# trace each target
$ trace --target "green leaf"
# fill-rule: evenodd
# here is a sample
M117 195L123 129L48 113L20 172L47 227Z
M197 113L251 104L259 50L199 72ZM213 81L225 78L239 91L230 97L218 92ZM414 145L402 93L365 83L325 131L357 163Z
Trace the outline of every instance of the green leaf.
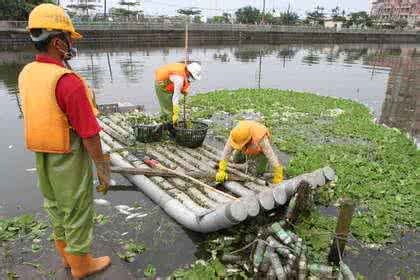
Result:
M153 265L149 264L148 264L144 271L144 276L150 278L154 277L156 274L156 269Z

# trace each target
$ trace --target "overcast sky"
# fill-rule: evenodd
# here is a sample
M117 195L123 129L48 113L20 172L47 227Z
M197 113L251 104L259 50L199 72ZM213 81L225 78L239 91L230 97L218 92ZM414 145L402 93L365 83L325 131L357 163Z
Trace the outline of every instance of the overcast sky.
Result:
M248 5L252 5L262 10L263 0L180 0L142 0L143 8L146 14L160 15L165 14L170 15L174 15L177 9L191 6L201 8L204 16L210 16L219 15L225 12L230 12L232 13L239 8ZM366 10L368 9L368 0L266 0L266 9L272 11L273 9L277 11L286 9L290 3L294 11L301 15L304 15L306 11L311 10L318 5L325 7L329 11L337 5L343 8L348 12ZM111 0L117 2L120 0Z

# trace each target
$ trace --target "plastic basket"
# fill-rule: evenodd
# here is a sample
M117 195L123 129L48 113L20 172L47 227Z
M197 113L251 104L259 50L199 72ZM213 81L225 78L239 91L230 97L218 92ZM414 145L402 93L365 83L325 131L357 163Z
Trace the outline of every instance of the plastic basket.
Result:
M133 126L135 133L137 141L144 143L159 142L162 138L163 132L163 128L162 124L154 125L150 125L138 124Z
M204 123L200 122L192 121L192 128L186 128L185 123L181 120L175 128L176 133L175 140L177 144L187 147L192 148L196 148L201 146L204 141L207 134L208 129L208 125Z

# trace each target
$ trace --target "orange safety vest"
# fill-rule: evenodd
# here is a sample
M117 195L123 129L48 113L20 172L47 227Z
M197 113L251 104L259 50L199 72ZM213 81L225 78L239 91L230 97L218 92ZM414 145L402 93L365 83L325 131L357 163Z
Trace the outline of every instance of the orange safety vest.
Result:
M245 150L243 151L242 152L248 155L254 155L258 154L262 152L262 149L259 144L262 139L266 136L271 137L270 133L267 127L255 121L243 120L245 121L240 121L238 125L242 127L249 127L249 129L251 136L251 141L245 146Z
M172 93L173 95L174 89L174 85L169 79L170 75L178 75L183 77L184 79L184 84L181 90L182 94L187 94L188 92L189 87L188 76L186 68L186 65L182 63L176 63L172 64L168 64L159 68L155 71L155 80L159 83L165 84L165 88L168 93Z
M74 72L66 68L54 64L37 62L33 62L26 65L19 75L19 94L22 101L26 147L30 150L36 152L63 154L71 152L70 141L70 125L66 116L57 103L55 92L57 83L62 76ZM96 116L98 112L92 100L91 92L84 79L79 76L85 85L87 95L93 111Z

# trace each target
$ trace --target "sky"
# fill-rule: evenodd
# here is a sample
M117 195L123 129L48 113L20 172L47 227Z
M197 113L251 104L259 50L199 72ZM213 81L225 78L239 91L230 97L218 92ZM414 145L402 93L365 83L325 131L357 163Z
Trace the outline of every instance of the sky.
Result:
M150 15L176 15L176 9L188 7L197 7L202 9L202 15L209 17L216 15L220 15L224 12L234 13L238 8L249 5L262 9L263 4L263 0L174 0L141 0L145 14ZM318 5L325 7L328 11L337 6L343 8L348 12L368 10L368 0L266 0L266 9L272 11L273 9L277 11L286 10L290 2L290 4L293 10L302 16L306 14L306 11L311 10ZM109 0L112 1L117 2L120 0Z

